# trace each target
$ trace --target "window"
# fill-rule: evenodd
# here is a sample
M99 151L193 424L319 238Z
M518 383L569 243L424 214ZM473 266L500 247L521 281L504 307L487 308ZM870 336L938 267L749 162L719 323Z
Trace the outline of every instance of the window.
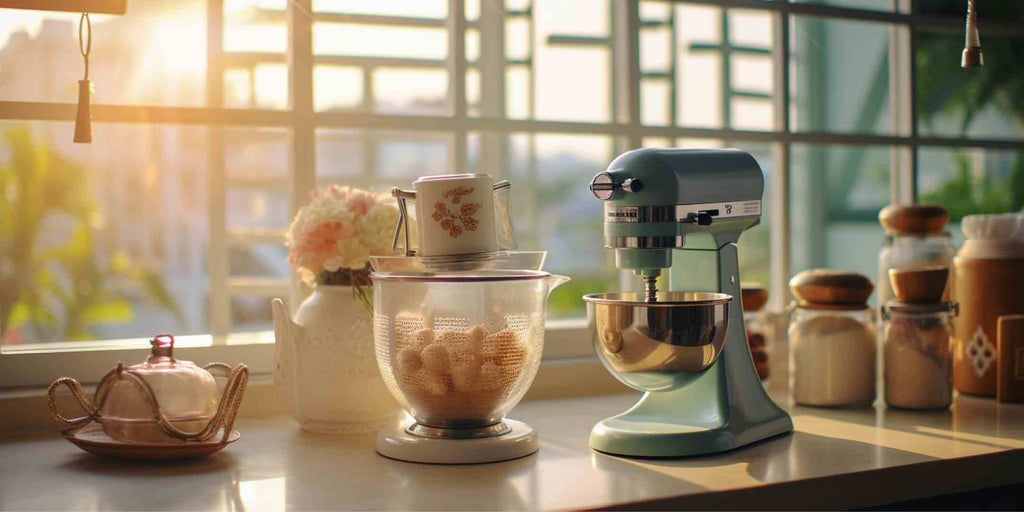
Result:
M575 278L552 295L549 310L553 323L579 327L584 306L579 295L636 284L620 280L610 253L601 247L600 207L586 189L590 178L626 149L648 146L742 147L755 155L767 176L763 223L739 241L742 277L769 285L776 308L786 304L789 274L810 267L849 267L873 276L881 234L876 211L891 201L929 200L947 203L957 220L964 213L1024 207L1024 98L1020 97L1024 9L1012 3L986 5L980 14L986 68L959 70L964 5L959 1L888 1L406 0L137 0L123 17L93 16L94 144L70 143L77 81L82 72L75 15L0 9L0 341L0 368L10 368L17 355L64 351L135 343L162 330L190 335L185 344L219 350L245 350L256 371L269 371L269 297L291 295L293 279L282 249L284 228L311 188L333 183L384 189L424 174L475 171L513 180L513 210L522 248L550 250L549 269ZM558 335L554 355L590 355L589 344L580 330L573 336ZM54 375L28 379L27 370L0 375L0 386L44 383Z

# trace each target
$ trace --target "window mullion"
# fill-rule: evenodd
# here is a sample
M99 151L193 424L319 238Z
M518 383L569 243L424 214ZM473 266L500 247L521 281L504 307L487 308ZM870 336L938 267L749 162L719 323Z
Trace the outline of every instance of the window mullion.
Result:
M479 56L480 93L479 98L479 114L482 117L499 119L505 117L506 105L505 77L506 73L505 44L505 10L504 0L482 0L479 18L480 49ZM480 133L480 161L478 165L479 172L495 173L499 176L506 177L505 164L507 160L507 136L503 133L491 131Z
M448 33L449 47L448 51L449 73L449 88L456 128L454 135L454 168L456 173L466 173L468 166L466 118L467 113L466 96L466 74L467 66L465 54L465 0L449 0L448 25Z
M209 127L208 166L208 236L209 324L213 345L224 344L232 329L228 283L229 273L226 198L226 168L223 127L214 125ZM223 104L223 43L224 11L223 0L207 0L207 74L206 79L207 109L220 109Z
M889 52L890 96L890 112L892 133L901 136L916 136L913 108L914 104L914 93L912 85L913 61L912 35L910 25L891 25L890 29ZM916 154L915 148L910 145L901 145L891 149L891 203L913 203L915 198L913 178ZM892 9L905 13L909 8L909 0L891 0Z
M290 158L290 194L291 210L293 215L304 205L310 192L316 187L316 157L313 96L313 71L314 57L312 43L312 0L289 0L287 12L289 40L287 57L289 73L290 106L292 110L292 116ZM302 290L293 272L293 303L297 303Z
M612 86L612 116L613 122L627 127L627 137L628 149L641 148L640 117L640 83L639 38L640 25L639 14L639 4L637 0L617 0L613 2L612 59L613 81Z
M772 305L775 309L782 309L789 301L788 279L791 272L791 257L790 194L791 144L787 139L772 143L773 165L770 191L771 205L770 218L770 273L771 285L770 289ZM773 92L773 129L787 134L791 132L790 106L790 17L784 12L776 12L773 18Z

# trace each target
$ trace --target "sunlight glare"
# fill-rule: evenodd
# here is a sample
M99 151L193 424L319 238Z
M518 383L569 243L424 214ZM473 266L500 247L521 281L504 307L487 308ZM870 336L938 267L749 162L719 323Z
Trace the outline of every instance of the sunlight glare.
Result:
M205 37L196 37L196 34L203 34L205 30L205 19L191 19L164 20L155 25L146 54L146 63L157 63L168 72L174 75L195 75L204 73L207 65L206 42Z

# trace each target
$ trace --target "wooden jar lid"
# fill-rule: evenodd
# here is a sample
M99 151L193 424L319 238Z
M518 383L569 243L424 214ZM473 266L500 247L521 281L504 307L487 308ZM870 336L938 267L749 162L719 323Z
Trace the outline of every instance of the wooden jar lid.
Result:
M942 233L950 219L950 213L940 205L889 205L881 210L879 214L879 221L885 230L894 234L903 235L907 234L928 235L936 235Z
M949 275L949 268L944 266L928 266L924 267L896 269L890 269L888 273L896 301L903 303L913 303L922 304L942 302Z
M816 309L863 309L874 288L873 282L867 277L857 272L823 269L814 269L799 273L790 280L790 289L801 307Z
M769 294L766 288L759 283L750 282L748 283L745 282L741 284L741 299L743 311L757 311L764 307L769 299Z

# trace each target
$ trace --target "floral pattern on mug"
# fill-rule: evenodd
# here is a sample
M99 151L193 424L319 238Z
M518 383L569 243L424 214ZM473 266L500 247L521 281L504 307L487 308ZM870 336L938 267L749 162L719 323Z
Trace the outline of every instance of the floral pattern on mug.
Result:
M473 217L483 207L482 203L462 203L457 212L451 211L443 201L437 201L435 205L435 210L431 216L435 222L439 222L442 228L448 231L451 238L458 238L464 230L471 231L476 231L480 221ZM459 186L443 193L443 197L451 200L451 204L460 204L463 196L471 194L475 189Z
M451 198L451 202L454 204L460 204L463 196L473 193L476 187L471 187L469 188L461 186L456 187L456 188L445 191L442 195L445 199Z

